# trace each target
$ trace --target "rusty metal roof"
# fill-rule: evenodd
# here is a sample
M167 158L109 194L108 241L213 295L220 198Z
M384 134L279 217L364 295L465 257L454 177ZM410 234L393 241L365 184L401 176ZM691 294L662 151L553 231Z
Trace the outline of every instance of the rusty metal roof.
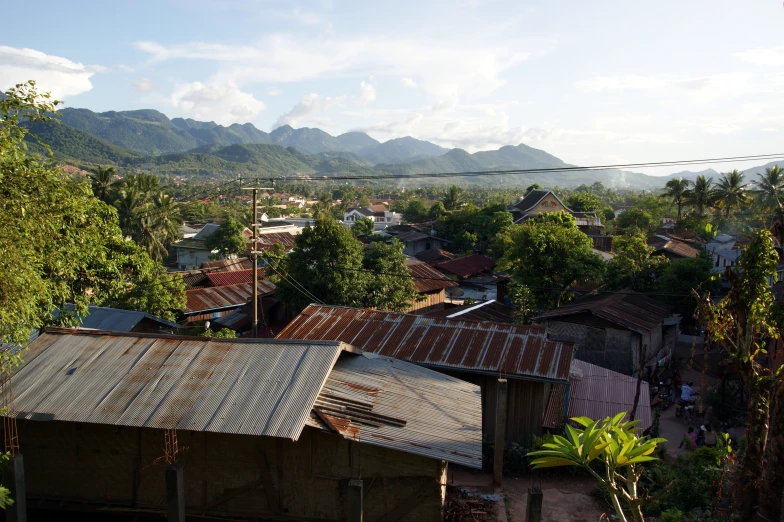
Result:
M466 278L495 268L496 264L495 261L481 254L475 254L460 258L457 258L439 263L435 265L438 269L455 275L462 278Z
M348 439L474 467L482 467L480 387L415 365L372 354L363 354L341 342L242 339L220 340L203 337L163 336L52 328L35 340L25 354L25 363L12 374L17 418L102 424L277 437L297 440L306 425L336 431Z
M218 272L209 272L205 274L212 286L223 286L246 283L249 284L253 282L253 275L252 268L248 270L241 270ZM265 273L263 268L257 268L260 282L264 279Z
M477 468L482 466L481 392L478 386L402 361L369 353L355 355L346 353L340 357L316 401L309 425L330 431L336 431L348 439L425 456Z
M576 315L591 314L616 324L624 328L640 333L648 333L660 326L665 319L671 316L671 307L661 302L638 293L627 291L629 292L607 293L586 296L576 299L570 303L537 316L537 320L543 320L561 318Z
M276 338L293 339L339 340L364 350L436 368L463 370L475 373L503 374L513 378L566 382L574 350L574 343L548 340L545 327L539 326L466 321L342 307L315 305L311 304L280 333Z
M203 261L200 268L218 272L223 271L251 270L253 267L252 262L246 257L241 257L243 258L206 261Z
M457 286L459 285L426 263L422 262L407 260L405 264L408 267L412 274L417 293L424 293Z
M637 388L637 379L626 375L575 359L572 364L573 369L569 378L570 385L568 418L584 416L595 420L613 416L621 412L631 412ZM566 385L557 384L552 387L543 423L545 428L555 428L564 422L565 409L564 404ZM650 405L650 396L648 382L642 381L640 388L640 394L636 416L641 422L639 426L644 430L652 426L652 413Z
M429 263L433 263L454 259L455 255L445 250L437 248L432 248L432 249L423 251L416 254L413 256L422 261Z
M26 362L13 374L14 402L18 418L160 428L279 437L298 439L319 393L340 353L347 346L337 342L293 342L177 337L59 329L52 329L41 335L24 354Z
M258 250L268 250L273 248L275 244L281 243L287 251L294 248L296 239L296 235L286 232L272 232L260 234L258 241Z
M253 287L252 282L232 285L185 290L187 303L184 314L191 314L214 310L224 310L238 307L248 302L252 297ZM258 292L263 295L268 295L275 291L275 285L268 280L260 280L258 284Z
M485 321L505 323L513 323L514 321L512 316L513 308L496 300L482 302L478 304L471 304L430 311L422 314L431 317L438 317L454 319L477 321Z

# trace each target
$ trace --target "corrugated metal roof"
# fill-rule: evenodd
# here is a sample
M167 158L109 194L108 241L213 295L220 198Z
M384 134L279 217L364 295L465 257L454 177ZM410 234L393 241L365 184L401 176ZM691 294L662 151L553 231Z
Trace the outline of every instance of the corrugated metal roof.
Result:
M481 254L474 254L464 257L454 259L436 264L435 267L446 272L456 275L462 278L466 278L479 273L495 268L496 264L495 261Z
M248 302L252 297L253 287L252 283L239 284L215 287L201 288L186 290L187 305L184 311L185 314L190 314L213 310L225 309L234 307L238 307ZM263 295L268 295L275 291L275 285L269 281L265 280L260 280L258 286L259 293Z
M316 399L344 345L336 342L331 343L228 340L192 337L173 337L57 329L48 331L33 342L25 353L25 363L13 374L14 402L18 418L160 428L252 435L261 435L297 439L306 423Z
M215 223L207 223L197 232L193 239L203 241L208 237L218 230L221 224Z
M466 370L472 372L502 374L517 378L566 382L574 348L574 343L548 340L545 327L537 326L466 321L405 314L311 304L276 337L286 339L306 339L339 340L368 351L438 368Z
M217 272L249 270L253 268L252 262L246 257L243 258L206 261L201 264L201 269Z
M515 203L514 208L518 209L523 212L527 212L533 208L552 191L548 190L539 190L535 189L528 192L524 198L516 204Z
M671 313L671 307L644 295L629 291L622 293L607 293L586 296L576 299L570 303L540 315L537 319L542 320L559 318L588 313L596 316L638 333L647 333L660 326L665 318L670 317Z
M83 318L76 317L81 321L79 327L83 328L101 330L106 330L118 332L129 332L143 320L146 319L155 322L162 328L179 328L179 325L156 317L143 312L104 307L90 306L88 308L89 314ZM73 305L65 305L69 310L73 310ZM56 310L53 316L56 319L59 314Z
M365 443L430 457L480 469L482 464L481 392L478 386L408 363L386 357L366 353L361 355L344 354L340 357L320 394L315 406L319 413L311 416L310 425L333 431L324 421L323 417L345 437Z
M631 412L637 388L637 379L626 375L575 359L572 364L574 370L570 376L569 405L568 418L584 416L595 420L613 416L621 412ZM557 428L564 420L565 406L564 408L565 385L557 384L552 387L543 424L545 428ZM652 413L650 405L650 396L648 382L642 381L640 388L640 394L636 414L636 418L641 420L640 427L644 430L652 426Z
M424 293L458 286L458 284L445 276L426 263L422 262L407 260L405 264L413 275L417 293Z
M218 287L245 283L249 284L253 282L253 273L252 268L248 270L241 270L218 272L208 272L205 275L212 285ZM257 271L260 282L265 278L265 273L263 268L259 268Z
M287 232L272 232L268 233L264 233L259 236L258 243L258 250L268 250L273 248L277 244L282 244L287 251L293 249L295 245L296 237L295 235Z
M451 259L454 259L455 255L443 249L433 248L434 249L427 250L418 253L413 256L420 260L428 263L432 263L444 261Z
M202 250L206 251L208 250L203 240L195 239L195 235L194 238L185 238L175 242L170 245L174 248L196 250Z
M459 306L426 312L423 315L431 317L438 317L454 319L477 321L485 321L505 323L513 323L512 313L513 309L505 304L501 303L496 300L492 300L477 304L472 304Z

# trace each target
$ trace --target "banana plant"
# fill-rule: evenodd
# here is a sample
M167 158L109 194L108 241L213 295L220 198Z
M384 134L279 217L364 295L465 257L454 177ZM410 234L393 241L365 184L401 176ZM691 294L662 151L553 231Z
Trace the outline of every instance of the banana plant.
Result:
M566 423L566 437L556 435L553 442L543 444L542 449L528 453L528 456L535 457L531 464L534 469L564 466L575 466L584 468L601 483L605 486L609 493L618 519L627 522L622 503L624 501L635 522L643 522L642 506L655 501L664 491L653 497L639 494L637 486L643 470L642 463L658 460L653 454L659 444L666 441L662 438L648 438L637 433L639 420L623 422L626 412L622 412L611 418L607 417L603 421L590 419L586 417L577 417L570 419L585 429L578 429ZM592 464L594 460L604 463L604 475L597 471Z

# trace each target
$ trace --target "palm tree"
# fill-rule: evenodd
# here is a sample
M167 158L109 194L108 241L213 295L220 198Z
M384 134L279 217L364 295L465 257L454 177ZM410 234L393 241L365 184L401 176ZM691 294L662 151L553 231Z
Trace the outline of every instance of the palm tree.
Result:
M715 189L713 186L713 178L707 178L703 175L699 175L695 180L692 188L685 192L685 203L695 209L699 215L703 215L707 209L713 206L715 199Z
M716 198L722 205L725 210L725 217L730 218L733 208L740 207L748 202L749 198L746 190L747 184L743 183L745 177L743 173L734 170L727 173L723 173L717 185L716 192Z
M444 206L448 210L456 210L460 208L466 200L465 195L462 189L455 185L451 185L448 189L445 197L443 201Z
M95 172L89 175L94 195L102 201L109 203L111 199L111 189L115 183L116 169L111 166L95 166Z
M769 211L774 214L778 214L782 203L784 203L784 171L777 165L765 169L765 174L759 174L759 179L756 183L757 189L754 190L764 211Z
M672 179L666 183L664 191L659 197L671 199L677 208L677 217L679 222L682 216L682 209L684 205L687 191L689 186L691 185L691 181L682 178L680 179Z

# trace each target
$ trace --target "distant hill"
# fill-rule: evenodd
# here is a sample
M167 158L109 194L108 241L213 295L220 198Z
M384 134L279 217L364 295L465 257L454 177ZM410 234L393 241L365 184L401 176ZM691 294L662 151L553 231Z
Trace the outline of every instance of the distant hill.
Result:
M375 164L383 164L406 163L430 156L437 156L447 153L448 149L439 146L426 141L418 140L411 137L405 137L390 140L380 144L373 148L363 152L361 155Z
M117 146L97 138L90 134L71 127L53 122L40 122L28 126L31 132L52 149L56 160L72 163L78 166L93 164L121 164L142 158L141 154ZM44 154L44 150L33 137L27 137L28 145L32 151Z

